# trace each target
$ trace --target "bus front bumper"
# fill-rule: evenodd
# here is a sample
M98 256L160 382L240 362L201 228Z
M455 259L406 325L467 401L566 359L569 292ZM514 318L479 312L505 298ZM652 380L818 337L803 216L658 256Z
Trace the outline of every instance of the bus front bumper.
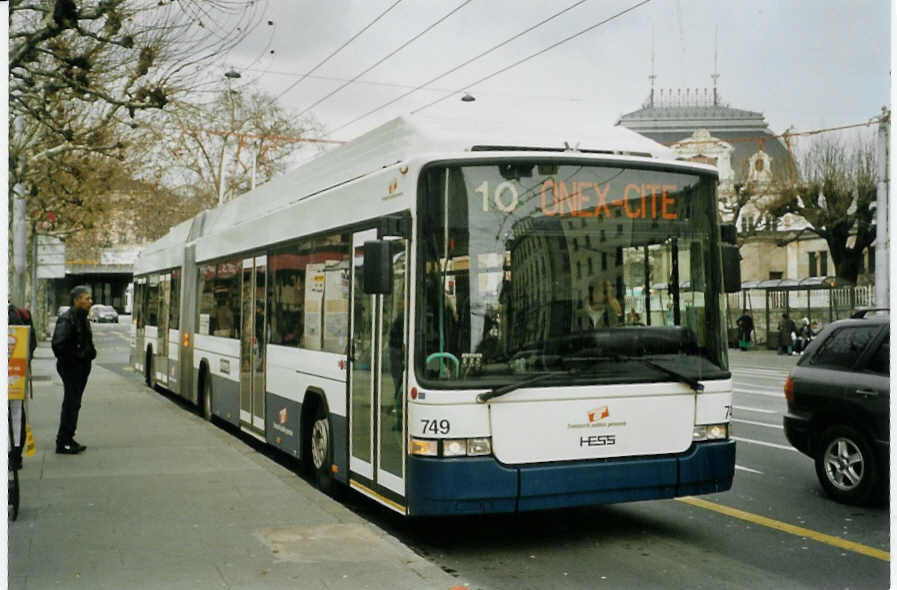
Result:
M501 464L493 457L445 459L427 458L412 456L408 458L408 506L410 515L425 516L528 511L641 500L657 499L726 491L731 487L734 475L735 441L727 440L694 443L686 452L677 455L585 462L572 462L511 466Z

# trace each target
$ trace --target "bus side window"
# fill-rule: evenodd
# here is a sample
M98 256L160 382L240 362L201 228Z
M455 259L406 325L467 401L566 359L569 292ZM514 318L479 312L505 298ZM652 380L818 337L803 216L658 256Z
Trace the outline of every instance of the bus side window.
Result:
M214 317L214 286L216 270L216 264L205 264L200 267L199 278L200 282L199 291L199 303L198 307L200 315L197 332L200 334L211 335L215 327L213 319Z
M270 343L298 348L300 335L303 330L303 297L305 277L305 270L299 252L299 245L295 244L274 251L268 258L270 277L268 284L268 291L270 326Z

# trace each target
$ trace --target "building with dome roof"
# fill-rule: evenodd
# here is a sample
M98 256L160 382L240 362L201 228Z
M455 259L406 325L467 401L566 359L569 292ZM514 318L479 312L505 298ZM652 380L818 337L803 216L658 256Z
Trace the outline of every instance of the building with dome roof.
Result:
M734 108L721 101L717 89L698 89L656 90L652 87L649 96L639 109L622 115L616 123L672 148L680 158L715 165L719 171L720 214L723 221L736 224L742 244L742 280L747 281L762 281L770 279L800 279L833 275L835 271L826 242L812 233L798 233L808 225L798 216L789 213L777 219L764 213L764 201L771 198L765 191L773 179L795 174L788 147L782 136L771 131L762 112ZM868 280L874 267L871 259L865 274L861 273L860 281Z

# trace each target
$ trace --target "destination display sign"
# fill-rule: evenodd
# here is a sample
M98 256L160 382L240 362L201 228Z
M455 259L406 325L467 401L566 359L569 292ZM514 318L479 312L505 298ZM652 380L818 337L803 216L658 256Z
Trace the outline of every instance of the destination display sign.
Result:
M602 217L611 218L617 216L615 209L620 211L619 215L631 219L677 220L679 216L677 206L677 194L680 188L677 184L623 183L557 180L548 178L535 188L528 188L522 199L518 192L518 185L509 181L500 182L493 187L488 181L481 182L473 191L481 197L483 212L496 211L509 214L515 213L520 205L529 201L529 196L538 190L541 214L548 217Z

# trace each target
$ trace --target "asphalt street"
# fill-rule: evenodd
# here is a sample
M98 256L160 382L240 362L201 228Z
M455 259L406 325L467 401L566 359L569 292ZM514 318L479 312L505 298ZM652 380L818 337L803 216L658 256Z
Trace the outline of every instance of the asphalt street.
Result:
M737 442L736 479L731 491L697 498L632 503L569 510L480 517L406 520L355 494L346 495L344 504L471 588L491 589L694 588L889 588L889 507L856 507L840 505L825 497L816 478L812 460L789 447L781 425L786 406L782 388L789 369L797 359L759 351L729 351L735 386L732 431ZM103 367L139 379L128 367L127 325L97 327L97 343L105 349ZM271 461L282 461L275 453L266 453Z
M361 502L354 509L474 588L492 589L695 588L744 588L869 589L888 588L890 580L888 506L856 507L838 504L825 497L815 475L813 460L795 451L785 439L781 418L787 409L782 386L797 357L780 356L768 351L730 351L730 355L735 389L732 429L738 442L735 483L729 492L700 497L695 503L679 500L643 502L528 514L413 521L403 521L376 506Z

